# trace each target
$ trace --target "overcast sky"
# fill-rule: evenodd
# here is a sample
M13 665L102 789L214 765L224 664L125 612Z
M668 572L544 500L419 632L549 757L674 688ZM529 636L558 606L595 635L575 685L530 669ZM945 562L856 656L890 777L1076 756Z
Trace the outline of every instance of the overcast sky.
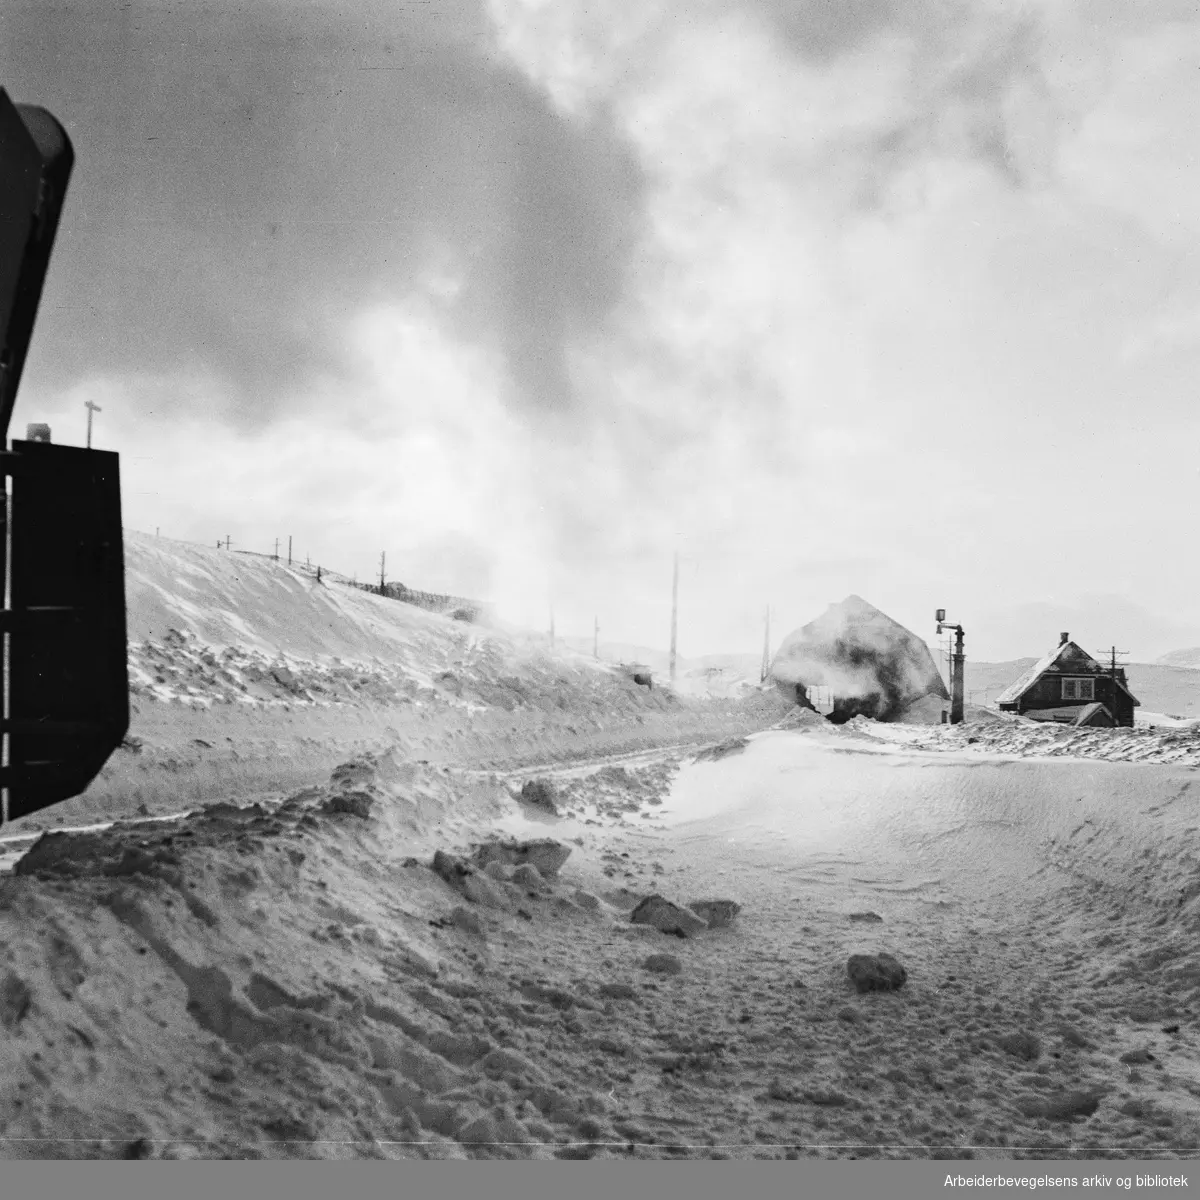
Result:
M492 599L511 620L581 634L666 646L673 550L681 551L680 653L757 651L768 602L777 639L849 593L858 593L932 641L935 606L964 624L974 659L1041 655L1066 628L1091 650L1114 643L1140 660L1200 641L1200 16L1192 2L947 0L339 0L192 0L188 3L8 0L0 16L0 83L15 101L47 106L71 133L77 162L11 431L48 419L59 442L83 442L86 399L100 404L95 445L121 452L127 527L269 552L277 536L339 571L369 576L385 549L390 579Z

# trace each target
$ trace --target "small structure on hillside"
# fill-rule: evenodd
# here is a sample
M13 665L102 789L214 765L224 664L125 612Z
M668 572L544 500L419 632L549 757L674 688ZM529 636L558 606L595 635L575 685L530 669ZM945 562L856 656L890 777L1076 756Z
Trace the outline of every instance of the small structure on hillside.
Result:
M1133 727L1134 710L1140 703L1130 692L1123 668L1103 665L1070 639L1068 632L1062 632L1058 645L1001 693L996 702L1000 711L1015 713L1035 719L1082 727Z
M771 667L771 678L782 692L802 706L824 712L830 721L841 724L859 714L886 722L904 721L935 722L944 721L950 695L924 641L860 597L851 595L785 639Z

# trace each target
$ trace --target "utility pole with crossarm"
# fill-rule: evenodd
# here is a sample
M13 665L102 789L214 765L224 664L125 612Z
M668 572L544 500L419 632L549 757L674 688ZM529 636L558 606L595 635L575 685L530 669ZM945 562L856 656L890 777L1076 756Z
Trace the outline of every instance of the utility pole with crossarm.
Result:
M1111 690L1110 703L1110 713L1114 726L1120 725L1117 711L1117 699L1119 682L1117 657L1127 655L1128 651L1119 650L1114 646L1109 647L1109 653L1111 657L1109 674Z
M87 422L86 447L90 450L92 442L92 436L93 414L101 412L101 408L90 400L84 402L87 410Z

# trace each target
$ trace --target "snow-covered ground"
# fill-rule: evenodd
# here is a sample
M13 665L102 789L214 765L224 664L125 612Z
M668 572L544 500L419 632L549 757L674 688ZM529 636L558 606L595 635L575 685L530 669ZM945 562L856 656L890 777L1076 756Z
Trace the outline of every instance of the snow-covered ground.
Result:
M1122 762L1200 764L1200 728L1194 722L1156 719L1154 714L1143 714L1149 719L1130 729L1082 729L974 708L964 724L920 726L881 723L858 717L844 727L846 734L885 746L903 746L938 752L1026 756L1095 758Z
M702 740L722 731L761 729L784 711L779 697L754 689L638 687L623 668L519 630L461 622L270 561L128 532L125 545L132 720L129 738L82 797L14 823L14 831L96 823L116 811L175 812L214 797L250 799L323 779L346 758L398 745L414 757L467 765L504 764L624 752L648 745Z
M558 815L521 807L514 796L521 779L423 766L392 754L358 762L277 807L215 807L169 826L141 823L42 844L0 890L0 934L7 949L0 1068L13 1085L0 1110L11 1153L391 1157L753 1157L793 1155L1175 1157L1197 1153L1200 884L1200 799L1185 768L899 750L807 724L731 742L699 757L648 753L624 763L549 769ZM473 844L508 835L555 839L571 853L559 872L536 881L502 868L471 902L429 868L437 848L467 855ZM742 906L733 924L682 940L629 922L632 905L653 892L679 903L731 898ZM849 954L890 952L909 974L898 993L857 995L845 976Z
M828 723L750 685L741 696L682 696L512 633L464 625L351 589L322 591L273 564L130 539L130 624L139 676L132 737L87 796L6 828L105 826L5 847L15 872L0 879L0 1143L7 1155L329 1157L777 1157L788 1156L1165 1157L1200 1154L1200 793L1192 789L1199 739L1190 729L1072 730L972 710L960 727ZM679 938L630 921L635 904L655 892L678 904L731 899L742 907L732 923ZM544 874L472 856L480 844L511 838L556 841L567 860ZM849 955L886 951L908 972L899 992L859 994L846 977ZM545 781L555 812L520 802L523 785Z
M805 734L777 730L752 736L743 752L714 762L700 760L683 768L658 819L680 837L720 841L745 853L773 858L787 876L839 884L847 905L956 905L992 922L1014 910L1024 913L1048 892L1060 890L1086 862L1089 879L1119 889L1142 861L1161 858L1169 845L1200 847L1200 794L1191 794L1193 769L1176 765L1149 765L1132 769L1125 763L1011 757L963 751L917 752L850 737L834 737L817 728ZM1167 897L1186 882L1187 863L1176 863L1159 875L1158 890Z
M1190 718L1138 709L1135 714L1135 727L1140 728L1184 729L1193 730L1200 728L1200 718Z

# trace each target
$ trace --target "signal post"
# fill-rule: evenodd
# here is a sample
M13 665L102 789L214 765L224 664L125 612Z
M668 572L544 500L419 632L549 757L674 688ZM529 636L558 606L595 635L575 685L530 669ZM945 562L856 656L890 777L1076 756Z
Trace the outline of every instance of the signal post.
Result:
M953 629L955 633L955 648L951 658L951 706L949 719L951 724L963 723L964 715L964 672L965 664L964 641L964 631L962 625L947 622L945 618L946 609L937 609L935 616L939 636L946 629Z

